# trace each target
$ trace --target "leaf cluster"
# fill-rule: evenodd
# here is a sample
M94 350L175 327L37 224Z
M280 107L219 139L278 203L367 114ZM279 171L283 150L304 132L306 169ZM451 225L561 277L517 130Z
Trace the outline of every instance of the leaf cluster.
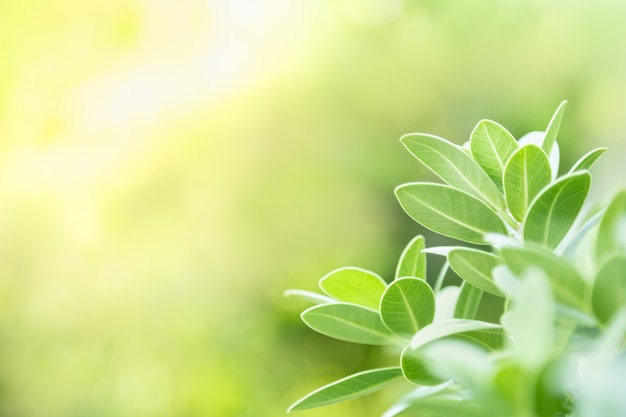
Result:
M531 132L518 140L500 124L484 119L475 126L467 143L461 146L436 136L417 133L403 136L400 141L416 159L438 176L444 183L414 182L397 187L395 193L401 206L412 219L430 230L462 242L457 246L427 248L423 236L412 238L399 258L396 273L390 283L372 271L351 267L334 270L320 280L321 294L291 289L285 294L302 297L315 304L300 315L308 327L324 335L349 342L397 347L400 353L395 366L366 370L321 387L294 403L288 411L304 410L362 396L396 383L405 383L409 392L390 407L382 416L412 415L441 416L619 416L626 416L626 345L626 191L619 192L609 203L582 214L591 183L590 169L606 148L593 149L560 176L557 136L567 102L561 103L543 132ZM505 299L498 324L475 320L484 292ZM426 278L427 256L445 256L445 264L432 286ZM449 267L463 280L460 286L442 284Z

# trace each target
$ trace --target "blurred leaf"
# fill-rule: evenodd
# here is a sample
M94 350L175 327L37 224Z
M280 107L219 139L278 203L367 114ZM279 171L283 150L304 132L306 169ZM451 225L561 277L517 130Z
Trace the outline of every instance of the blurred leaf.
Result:
M574 266L570 262L551 253L535 249L516 247L507 247L500 250L502 256L506 264L517 277L522 277L527 268L535 266L541 269L546 275L551 285L555 300L563 305L575 308L585 312L589 311L590 286Z
M395 340L395 336L386 328L382 321L378 312L358 305L343 303L334 303L315 306L304 311L301 315L302 320L312 329L327 336L346 341L357 343L377 345L382 345L393 344Z
M597 160L608 148L602 147L601 148L597 148L590 151L581 157L572 167L569 172L571 173L582 170L588 170L594 165Z
M466 281L461 286L461 288L455 309L454 316L455 318L466 319L474 319L478 310L483 293L483 290L475 287Z
M545 132L545 137L543 142L542 149L547 153L545 154L550 155L558 134L567 103L567 101L562 101L552 117Z
M425 247L425 240L422 235L418 235L410 241L400 256L395 275L396 279L403 277L414 277L422 279L426 279L427 262L426 255L422 251Z
M414 403L423 398L430 397L441 393L453 384L453 381L447 381L435 386L426 386L418 387L401 398L388 409L383 414L381 417L394 417L399 415L411 407Z
M373 272L358 268L350 267L336 269L320 279L319 284L320 288L328 295L338 300L361 305L378 311L381 297L386 287L386 282L379 276Z
M595 214L584 223L575 233L570 236L566 236L565 245L564 243L562 253L565 258L575 261L580 246L591 231L599 224L605 212L600 212ZM585 257L594 256L590 253L585 253ZM590 250L589 252L594 252Z
M459 295L460 295L460 287L452 285L443 288L436 293L435 300L436 307L435 310L435 316L432 322L440 322L449 320L454 318L454 314Z
M547 157L543 150L533 144L523 146L513 153L504 170L503 177L504 188L507 206L513 215L518 221L522 221L530 205L534 198L546 185L550 183L551 177L550 165Z
M395 191L402 207L414 220L437 233L471 243L484 244L484 234L491 233L507 234L506 227L496 213L479 200L466 193L445 185L426 183L409 183L397 187Z
M486 173L481 168L467 153L457 146L444 139L435 136L424 134L410 134L402 137L401 141L410 152L421 162L442 179L451 186L469 193L487 203L497 210L503 210L505 206L502 195Z
M467 338L477 341L481 344L491 344L493 340L490 335L501 335L501 327L492 323L465 319L450 319L450 320L439 322L435 322L422 329L412 338L410 348L417 349L429 342L453 335L470 334Z
M513 136L509 131L499 124L490 120L482 120L476 126L471 134L470 141L470 148L474 159L483 169L497 186L502 190L502 176L506 163L513 152L518 148L518 144Z
M400 367L391 367L369 370L354 374L324 386L312 392L296 402L286 411L288 412L304 410L327 405L364 396L385 388L403 376Z
M592 293L592 304L593 310L597 318L603 323L607 323L619 309L626 307L626 254L622 254L614 257L608 260L601 268L597 274Z
M582 171L564 176L542 191L533 202L524 221L523 237L526 242L537 243L549 249L555 249L574 223L588 193L591 178L587 171Z
M333 299L324 295L304 290L294 289L290 289L285 291L284 291L283 295L287 297L298 297L310 302L317 304L333 303L337 301Z
M599 226L595 250L595 254L597 265L600 265L615 254L622 254L626 253L626 190L621 190L613 199L608 206Z
M474 249L466 248L456 248L451 250L448 256L448 260L452 269L464 280L476 287L487 292L499 296L504 296L494 283L491 270L502 262L497 256L490 253Z
M561 364L556 360L550 362L541 370L537 379L535 395L536 410L538 417L553 417L559 415L567 415L567 409L566 405L567 399L562 376Z
M549 360L554 341L554 330L555 312L551 288L544 271L530 264L524 271L519 285L511 298L511 307L501 320L504 327L510 335L519 363L527 369L537 369L545 364Z
M435 301L433 291L426 281L419 279L406 277L395 280L385 291L381 301L380 308L381 316L384 323L389 329L398 335L405 337L410 338L420 329L432 322L434 316L435 306Z

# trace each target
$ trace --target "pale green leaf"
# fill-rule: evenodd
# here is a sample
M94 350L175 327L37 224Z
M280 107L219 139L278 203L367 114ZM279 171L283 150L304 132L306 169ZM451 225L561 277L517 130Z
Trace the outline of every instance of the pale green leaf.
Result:
M402 137L401 141L410 152L421 162L448 184L466 192L482 200L497 210L504 210L504 201L502 195L491 179L471 157L459 147L442 138L425 134L410 134Z
M595 250L595 256L598 266L615 254L626 254L626 189L616 195L608 206L599 226Z
M523 232L524 241L535 243L550 249L555 249L574 223L587 195L590 185L590 174L586 171L582 171L564 176L543 190L532 203L525 218Z
M435 301L433 292L429 285L424 280L413 278L400 278L389 285L382 298L380 306L380 311L383 322L392 331L400 336L410 338L421 328L432 322L434 316L435 306Z
M377 310L380 302L380 299L386 287L386 282L379 276L373 272L358 268L352 267L336 269L320 279L319 284L320 288L328 295L340 301L358 304L367 307Z
M502 293L494 283L491 272L493 268L500 264L500 259L496 256L490 253L468 248L456 248L451 250L448 256L448 260L453 271L459 275L464 280L476 287L480 289L495 295L503 296Z
M592 305L594 313L599 320L605 323L609 322L615 313L626 306L626 254L613 257L606 262L598 272L594 285L592 295Z
M418 235L409 242L409 243L405 248L401 255L396 269L395 278L406 277L414 277L424 279L426 279L426 267L427 263L426 256L422 251L425 247L425 241L423 235Z
M324 386L312 392L296 402L287 410L288 413L294 411L299 411L332 404L364 396L382 389L398 381L402 376L402 372L400 367L390 367L370 370L357 373L344 378Z
M396 188L395 193L402 207L414 220L437 233L471 243L484 244L484 235L488 233L507 234L507 228L495 212L482 202L469 194L445 185L426 183L411 183L402 185Z
M436 294L435 299L435 316L432 322L442 322L454 318L454 313L460 292L460 287L453 285L451 285L440 289Z
M283 292L284 296L289 297L298 297L310 302L317 304L321 304L337 302L333 299L324 295L304 290L294 289L289 289Z
M597 148L590 151L581 157L574 165L569 172L574 172L582 170L588 170L594 165L596 161L608 148L602 147L601 148Z
M529 267L524 271L519 284L512 295L510 310L500 319L503 325L512 338L513 350L522 365L535 370L550 358L550 352L553 348L555 311L550 285L544 271L530 264Z
M407 410L416 402L424 398L431 397L443 392L454 383L451 380L435 386L426 386L418 387L401 398L388 409L383 414L381 417L395 417Z
M327 336L346 341L357 343L377 345L386 345L395 343L396 338L387 328L383 323L378 312L358 305L345 303L334 303L315 306L304 311L301 315L302 320L312 329Z
M549 162L547 156L541 148L531 144L522 147L515 151L508 161L503 174L503 181L506 200L507 205L511 213L518 221L522 221L530 205L534 198L551 180L551 171Z
M478 310L483 293L483 290L477 288L465 281L461 286L461 288L455 309L454 316L455 318L466 319L474 319Z
M467 339L472 339L478 341L482 344L492 344L492 335L496 335L501 338L502 331L501 327L495 324L481 321L462 319L453 319L440 322L435 322L421 329L413 338L410 345L411 349L417 349L425 344L445 337L452 336L469 335Z
M558 134L565 109L568 101L563 101L559 106L552 117L545 132L545 138L543 142L542 148L549 156Z
M502 256L506 264L513 273L518 277L522 277L526 269L531 266L541 269L546 275L552 288L555 300L561 304L585 312L589 312L590 287L588 283L579 273L570 261L566 260L546 251L528 248L516 247L508 247L500 250Z
M509 131L499 124L490 120L482 120L476 126L471 134L470 141L470 148L474 159L483 169L500 189L502 189L502 173L507 162L512 153L519 147L513 135Z

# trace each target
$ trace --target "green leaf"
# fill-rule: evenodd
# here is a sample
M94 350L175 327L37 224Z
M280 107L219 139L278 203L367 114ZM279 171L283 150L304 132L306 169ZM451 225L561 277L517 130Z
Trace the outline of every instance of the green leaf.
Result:
M426 279L426 264L427 266L426 254L421 252L425 247L425 241L423 235L418 235L410 241L402 253L399 260L396 271L395 276L396 279L402 277L414 277L422 279Z
M364 396L387 387L403 376L400 367L390 367L370 370L357 373L344 378L324 386L312 392L296 402L287 410L288 413L294 411L299 411L332 404Z
M570 173L582 170L589 170L593 166L596 161L608 148L603 147L601 148L597 148L590 151L581 157L574 165L570 170Z
M307 301L312 302L316 304L320 304L331 303L336 302L336 300L326 296L316 293L308 291L296 289L289 289L284 291L283 295L287 297L299 297Z
M528 133L520 138L518 142L520 146L525 146L531 144L542 147L545 137L545 132L534 131ZM547 153L551 168L552 180L556 179L559 171L560 161L560 152L558 142L554 142L552 147L552 151L548 155Z
M448 184L466 192L484 201L497 210L504 210L504 201L502 195L486 173L481 168L468 154L459 147L442 138L425 134L410 134L402 137L401 141L410 152L421 162Z
M597 261L597 265L601 265L605 261L617 253L626 254L626 189L616 195L608 206L599 226L595 250L595 256Z
M558 134L565 109L568 101L563 101L559 106L552 117L545 132L545 138L543 142L542 148L549 156Z
M586 171L582 171L566 175L555 182L541 192L532 203L524 221L523 235L525 242L536 243L550 249L555 249L574 223L587 195L590 185L590 174Z
M465 281L482 290L498 296L503 296L502 293L494 283L491 272L493 268L500 264L501 260L496 256L490 253L468 248L456 248L451 250L448 256L448 260L453 271L459 275Z
M488 233L507 234L507 228L497 214L481 201L466 193L445 185L426 183L408 183L396 188L395 193L402 207L414 220L437 233L471 243L484 244L484 235Z
M382 321L379 314L375 311L358 305L345 303L334 303L314 306L304 311L301 315L302 320L312 329L324 335L345 341L364 344L381 345L393 344L396 340L394 335L389 331Z
M554 295L555 300L560 304L578 309L584 312L589 312L589 307L590 287L588 283L579 273L572 263L551 253L544 251L535 249L518 247L509 247L507 248L501 248L500 252L506 264L513 273L518 277L522 277L527 268L533 266L537 267L545 273L551 285Z
M319 286L326 294L338 300L351 303L357 304L377 310L379 306L380 299L386 287L386 282L379 276L373 272L358 268L350 267L336 269L320 279Z
M503 181L506 200L507 205L510 211L518 221L522 221L530 204L534 198L551 180L551 171L549 162L547 157L543 150L534 145L530 144L519 148L511 157L506 165L503 175Z
M474 159L483 169L489 176L496 185L502 189L502 173L507 162L512 153L518 148L518 144L512 134L501 125L491 120L482 120L476 126L471 134L470 141L470 148Z
M611 258L607 261L598 272L593 289L592 296L592 308L597 318L604 323L608 323L615 313L623 307L626 307L626 254Z
M426 362L417 350L412 349L409 345L402 352L400 360L403 374L406 379L411 382L418 385L429 386L438 385L445 381L435 376L431 373Z
M413 338L410 345L411 349L416 349L430 342L449 336L465 336L469 339L476 341L480 341L480 344L492 346L494 342L493 336L496 335L500 339L502 334L502 328L496 324L479 321L464 319L451 319L449 320L430 324L419 331Z
M380 308L381 316L384 323L390 330L400 336L410 338L420 329L432 322L434 316L435 306L435 301L433 292L429 285L424 280L413 278L400 278L389 285L384 294L381 301Z
M483 293L483 290L476 288L466 281L461 285L461 289L455 309L454 316L455 318L466 319L474 319L478 310Z

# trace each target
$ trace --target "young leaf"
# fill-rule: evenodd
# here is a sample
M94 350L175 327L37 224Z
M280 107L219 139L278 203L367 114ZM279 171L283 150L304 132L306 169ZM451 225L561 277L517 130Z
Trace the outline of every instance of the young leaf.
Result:
M499 124L490 120L482 120L476 126L471 134L470 141L470 148L474 159L483 169L497 186L502 190L502 175L505 166L510 156L519 146L511 133Z
M396 271L395 276L396 279L402 277L414 277L422 279L426 279L426 267L427 263L426 256L422 251L425 247L425 241L423 235L418 235L410 241L402 253L399 260Z
M536 198L531 205L524 221L523 236L525 242L537 243L549 249L554 249L567 233L574 223L588 193L591 178L589 172L582 171L564 176L543 190Z
M520 147L511 157L506 165L503 175L503 181L506 200L507 205L510 211L518 221L522 221L530 204L534 198L551 180L551 174L550 165L547 157L543 150L533 144Z
M587 282L570 262L551 253L545 251L527 248L517 247L508 247L500 250L502 256L506 264L513 273L518 277L522 277L526 269L530 266L534 266L540 268L546 275L551 285L554 295L555 300L563 305L575 308L584 312L589 311L589 304L590 288Z
M455 309L454 316L455 318L466 319L474 319L478 310L479 305L483 294L483 290L476 288L466 281L461 285L461 289Z
M455 248L448 254L448 260L452 269L465 281L482 290L498 296L504 296L494 283L491 273L492 269L500 264L500 259L496 256L490 253L468 248Z
M429 285L424 280L413 278L400 278L389 285L382 297L380 308L381 316L384 323L390 330L400 336L410 338L421 328L432 322L434 316L435 306L435 301L433 292Z
M377 310L380 302L380 299L386 287L386 283L381 277L374 273L363 269L351 267L336 269L320 279L319 286L326 294L338 300L351 303L357 304Z
M489 177L469 155L460 148L444 139L435 136L423 134L411 134L402 136L401 141L410 152L421 162L442 179L451 186L469 193L487 203L497 210L504 210L504 201L501 194Z
M364 396L382 389L397 381L402 375L401 367L390 367L364 371L349 376L322 387L312 392L299 400L289 407L288 412L299 411L332 404Z
M570 170L570 173L582 170L589 170L593 166L596 161L608 148L603 147L601 148L597 148L590 151L581 157L574 165Z
M478 199L466 193L445 185L426 183L411 183L402 185L396 188L395 193L402 207L414 220L437 233L471 243L484 244L484 235L488 233L507 234L506 227L496 213Z
M565 109L567 101L563 101L559 106L552 117L545 132L545 138L543 142L542 149L549 155L556 140Z
M377 312L368 308L362 307L358 305L345 303L334 303L315 306L304 311L301 315L302 320L312 329L327 336L346 341L357 343L377 345L384 345L393 344L396 340L394 335L386 328Z
M287 297L293 297L291 296L299 297L307 301L312 302L316 304L332 303L337 301L333 299L324 295L304 290L294 289L290 289L285 291L284 291L283 295Z
M616 195L608 206L599 226L595 250L595 254L597 265L601 265L604 261L608 259L613 255L619 253L626 253L626 191L623 190Z
M626 306L626 253L612 258L607 261L598 272L593 289L592 296L592 304L593 310L597 318L604 323L608 323L617 311Z
M501 335L501 327L492 323L473 320L461 319L453 319L446 321L437 323L433 323L420 330L413 338L410 345L411 349L417 349L425 344L448 336L472 333L471 338L475 340L479 339L487 341L489 337L483 338L480 334L481 332Z

